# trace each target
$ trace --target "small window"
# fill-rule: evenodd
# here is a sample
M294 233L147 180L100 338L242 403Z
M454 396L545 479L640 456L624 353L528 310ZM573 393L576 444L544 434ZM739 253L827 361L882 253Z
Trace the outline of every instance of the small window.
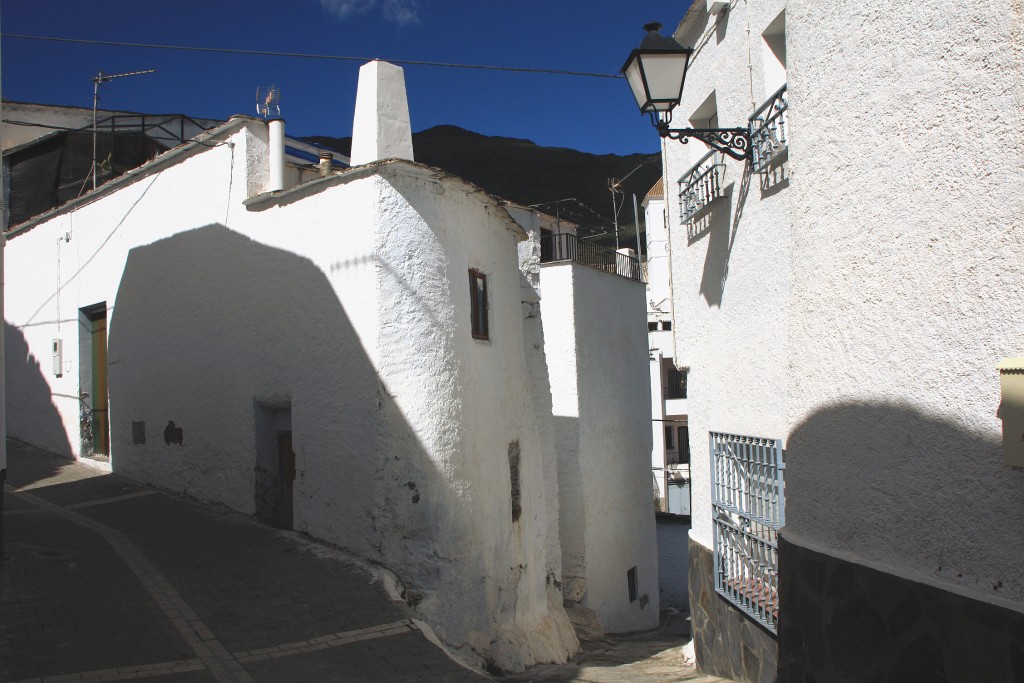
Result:
M133 445L141 445L146 443L145 421L132 421L132 425Z
M635 565L627 571L627 586L629 601L632 602L636 601L638 596L637 575L637 567Z
M649 322L648 325L648 330L649 332L653 332L658 330L658 323L656 322Z
M472 336L477 339L489 340L488 308L486 275L474 269L469 269L469 280L471 299L471 322Z
M675 450L674 438L675 434L675 428L672 426L667 426L664 428L665 436L665 446L666 450Z
M671 321L664 321L661 323L661 327L663 331L671 331L672 327L672 325Z

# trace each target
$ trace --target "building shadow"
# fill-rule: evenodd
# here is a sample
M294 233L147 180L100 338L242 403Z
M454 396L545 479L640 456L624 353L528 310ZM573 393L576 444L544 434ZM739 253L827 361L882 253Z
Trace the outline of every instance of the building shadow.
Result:
M1024 673L1024 615L999 605L1021 604L1019 557L1024 557L1024 539L1019 521L1024 517L1024 496L998 494L1006 477L1024 485L1024 473L1003 465L1001 443L950 421L901 404L857 403L829 407L813 413L794 430L787 443L786 522L780 542L779 681L818 680L936 681L941 680L1020 680ZM903 575L872 568L895 566Z
M53 391L45 378L43 364L29 349L27 341L22 331L4 321L6 405L7 432L11 436L25 443L65 458L72 458L73 454L61 416L53 402Z
M492 530L482 523L509 501L466 488L477 482L422 444L391 389L383 381L367 348L378 342L356 330L328 275L309 259L253 240L215 223L130 250L111 318L109 339L112 466L117 473L199 499L216 501L243 512L273 519L276 509L261 502L285 473L294 478L290 494L292 528L341 547L396 574L404 600L426 620L448 647L469 661L488 645L472 639L522 629L516 607L516 573L503 563L514 547L512 523ZM508 480L506 452L473 453L473 471L491 472L494 486ZM357 287L363 274L371 284L378 275L373 259L331 274ZM285 467L275 458L281 436L287 436L292 459ZM164 438L170 421L175 428L174 439ZM439 403L438 396L424 395L416 400ZM386 327L381 326L382 344L388 344Z

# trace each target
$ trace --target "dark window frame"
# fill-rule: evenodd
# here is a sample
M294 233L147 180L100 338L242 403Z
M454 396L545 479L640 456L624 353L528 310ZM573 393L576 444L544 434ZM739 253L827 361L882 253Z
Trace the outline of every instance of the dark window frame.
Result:
M468 272L469 278L471 313L471 332L474 339L483 340L489 340L489 306L487 288L487 278L486 274L476 269L470 268Z
M689 433L688 424L678 426L678 434L677 438L678 448L678 460L679 464L689 464L691 456L689 441Z

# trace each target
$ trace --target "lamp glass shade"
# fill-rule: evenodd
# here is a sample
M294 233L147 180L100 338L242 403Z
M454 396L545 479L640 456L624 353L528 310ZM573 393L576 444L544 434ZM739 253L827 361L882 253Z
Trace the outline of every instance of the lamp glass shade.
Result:
M679 103L691 50L682 49L675 51L660 50L656 51L647 51L636 49L623 69L624 74L642 113L670 111Z

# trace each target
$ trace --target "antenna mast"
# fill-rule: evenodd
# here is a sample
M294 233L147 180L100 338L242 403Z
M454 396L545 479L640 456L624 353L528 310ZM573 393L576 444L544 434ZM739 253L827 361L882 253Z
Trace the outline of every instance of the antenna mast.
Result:
M93 189L95 190L97 186L97 112L99 97L99 86L114 79L118 78L155 73L155 69L144 70L117 74L106 74L100 70L93 79L94 85L93 112L93 147L91 172Z

